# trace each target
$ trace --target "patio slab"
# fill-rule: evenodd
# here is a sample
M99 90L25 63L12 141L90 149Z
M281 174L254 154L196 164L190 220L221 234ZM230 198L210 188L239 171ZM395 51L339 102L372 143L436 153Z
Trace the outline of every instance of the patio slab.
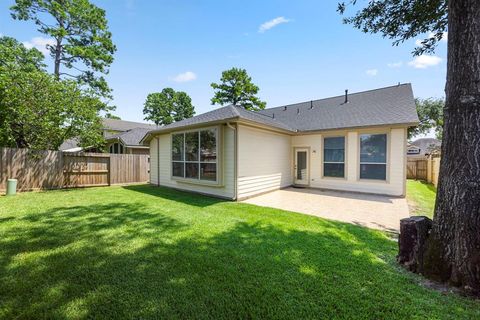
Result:
M290 187L285 189L275 191L245 200L241 202L262 206L275 208L307 214L333 220L345 222L381 230L398 233L400 225L400 220L409 216L409 211L407 202L405 198L366 194L316 189L302 189Z

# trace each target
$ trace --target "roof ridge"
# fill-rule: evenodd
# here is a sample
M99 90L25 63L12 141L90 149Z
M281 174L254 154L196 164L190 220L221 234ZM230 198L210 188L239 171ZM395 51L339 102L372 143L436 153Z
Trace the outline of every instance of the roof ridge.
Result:
M344 94L340 95L338 95L319 99L302 101L303 102L298 102L285 105L281 105L276 107L268 108L261 110L262 111L270 110L287 107L306 103L310 102L314 102L331 99L337 98L344 97ZM352 93L348 93L349 96L354 95L366 93L370 92L383 90L407 85L411 85L412 84L408 82L406 83L402 83L385 87L356 92Z
M238 106L231 104L226 107L230 107L230 109L232 109L234 114L238 117L240 117L240 113L238 112L237 107L241 107L242 106Z

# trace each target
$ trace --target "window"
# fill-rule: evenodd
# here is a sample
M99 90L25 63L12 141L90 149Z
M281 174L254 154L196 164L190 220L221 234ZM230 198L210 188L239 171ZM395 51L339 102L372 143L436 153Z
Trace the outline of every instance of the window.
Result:
M217 162L217 128L204 130L194 131L172 135L172 176L176 177L206 181L217 181L217 171L218 167Z
M339 177L343 178L345 175L345 137L328 137L324 138L323 165L323 177Z
M386 166L387 138L386 134L366 134L360 136L360 179L386 180Z
M109 152L115 154L123 154L123 149L124 151L123 145L119 143L113 143L109 148Z
M421 152L420 148L416 147L411 147L407 149L407 154L409 155L420 154L420 150Z

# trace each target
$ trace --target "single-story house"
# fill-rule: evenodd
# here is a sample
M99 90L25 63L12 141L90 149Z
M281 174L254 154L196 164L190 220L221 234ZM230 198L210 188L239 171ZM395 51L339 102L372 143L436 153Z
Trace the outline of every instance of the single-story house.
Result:
M142 144L140 142L147 132L158 127L152 124L142 123L116 119L104 118L102 121L102 133L107 143L106 152L120 154L149 154L149 147ZM66 152L95 151L79 147L77 138L67 140L60 146L59 150Z
M420 138L416 140L407 144L407 158L412 160L421 159L426 159L429 155L434 154L439 154L441 146L441 141L437 139L433 138Z
M409 83L394 86L350 94L346 91L344 95L267 109L256 112L232 105L224 107L150 131L142 140L150 149L150 183L235 200L240 200L263 193L290 186L318 188L399 196L404 196L406 188L406 164L407 128L419 124L412 89Z

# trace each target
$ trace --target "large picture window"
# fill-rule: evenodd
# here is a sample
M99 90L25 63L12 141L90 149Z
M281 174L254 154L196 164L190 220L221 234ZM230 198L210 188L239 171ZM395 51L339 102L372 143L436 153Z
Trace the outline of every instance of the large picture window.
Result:
M215 128L211 129L194 131L172 135L172 176L176 177L206 181L217 181L217 171L218 167L217 158L217 152L218 130Z
M345 177L345 137L324 137L323 162L323 177Z
M363 179L386 180L387 146L387 134L365 134L360 136L360 178Z

